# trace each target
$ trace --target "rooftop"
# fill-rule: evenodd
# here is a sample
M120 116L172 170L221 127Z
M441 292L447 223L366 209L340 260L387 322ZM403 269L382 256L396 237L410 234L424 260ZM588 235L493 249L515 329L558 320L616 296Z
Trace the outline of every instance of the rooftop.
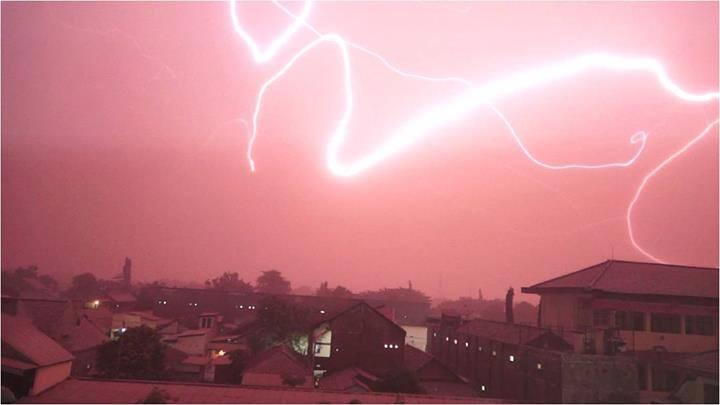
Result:
M578 290L625 294L644 295L655 295L710 298L718 299L718 269L686 266L613 260L609 260L602 263L546 281L527 287L522 288L522 292L542 294L548 292L558 292Z
M363 403L397 403L401 401L405 403L500 403L504 401L494 398L439 396L406 394L366 393L349 393L309 388L293 388L221 385L215 384L183 383L79 379L69 379L46 391L37 396L22 398L19 403L140 403L154 387L164 390L168 393L173 403L349 403L353 398Z
M69 361L73 360L73 355L35 327L30 319L2 314L2 340L3 346L8 345L22 357L15 360L29 361L38 366L47 366Z

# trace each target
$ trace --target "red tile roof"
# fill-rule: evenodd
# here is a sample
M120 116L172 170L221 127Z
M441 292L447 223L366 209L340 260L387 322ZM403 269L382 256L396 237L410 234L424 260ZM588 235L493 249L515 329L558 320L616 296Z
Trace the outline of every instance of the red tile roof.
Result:
M521 288L523 293L537 293L578 290L641 295L659 295L710 298L718 298L718 269L675 265L611 260L528 287Z
M154 387L164 390L168 393L174 403L332 403L348 403L354 399L364 403L449 403L501 403L510 402L494 398L440 396L405 394L375 393L350 393L309 388L238 386L212 384L132 381L115 381L84 379L69 379L38 395L21 399L19 403L137 403L142 401Z
M243 372L248 373L271 374L281 374L289 372L309 372L310 368L306 361L298 354L293 351L285 345L277 345L260 353L252 358Z
M33 326L32 321L28 319L2 314L2 341L3 345L8 345L17 352L25 359L18 360L28 360L39 366L47 366L74 360L72 354L70 353L49 337Z

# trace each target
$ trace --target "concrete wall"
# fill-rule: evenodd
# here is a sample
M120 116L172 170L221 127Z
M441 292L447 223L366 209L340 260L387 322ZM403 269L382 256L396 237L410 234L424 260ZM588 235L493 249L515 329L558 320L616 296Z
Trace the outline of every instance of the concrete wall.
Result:
M70 375L72 365L71 361L64 362L45 367L41 367L36 370L34 382L31 390L30 395L36 395L52 387L68 378Z
M615 402L630 403L638 401L637 363L633 358L624 356L612 356L586 355L574 353L563 353L561 359L562 403L604 403Z
M419 349L423 351L427 351L427 342L428 328L424 326L414 326L400 325L406 332L405 343Z

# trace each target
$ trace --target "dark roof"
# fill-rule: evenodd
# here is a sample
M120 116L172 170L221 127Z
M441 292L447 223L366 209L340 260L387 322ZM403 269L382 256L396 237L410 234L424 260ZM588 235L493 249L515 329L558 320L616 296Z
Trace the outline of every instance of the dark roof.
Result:
M136 297L132 294L128 292L122 291L111 291L105 294L111 301L121 303L132 303L137 301Z
M433 356L425 352L410 345L406 344L404 351L404 361L405 367L411 370L418 370L433 360Z
M310 367L304 359L285 345L277 345L260 353L252 358L249 362L244 371L246 373L278 374L294 371L309 371Z
M84 310L77 307L71 302L65 301L57 301L19 300L19 314L24 316L31 320L34 326L57 342L70 352L77 352L96 347L108 340L104 330L89 319L84 316Z
M386 393L349 393L310 388L270 387L226 385L211 384L162 382L77 379L69 379L38 395L21 399L19 403L137 403L142 401L154 387L165 390L175 403L348 403L355 398L362 403L396 403L400 400L406 403L502 403L511 401L494 398L439 396Z
M526 344L536 339L546 333L550 333L548 330L532 326L480 319L476 319L468 322L457 329L457 332L468 335L481 337L500 342L512 344Z
M25 358L17 360L28 360L39 366L47 366L72 360L73 356L56 342L36 328L29 319L2 314L2 344L6 344Z
M668 361L667 364L678 367L690 370L713 374L717 377L718 373L719 362L718 360L719 352L716 350L691 355L674 359Z
M605 262L528 287L521 288L523 293L532 293L559 292L577 290L640 295L659 295L710 298L718 298L718 269L664 264L610 260Z

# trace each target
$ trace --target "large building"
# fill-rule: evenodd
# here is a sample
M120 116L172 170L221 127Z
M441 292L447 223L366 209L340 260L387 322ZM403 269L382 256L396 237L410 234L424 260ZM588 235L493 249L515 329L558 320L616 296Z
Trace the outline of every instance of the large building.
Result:
M624 353L635 357L638 362L638 380L642 399L664 398L680 383L678 374L663 366L678 355L718 350L718 269L612 260L524 288L522 292L540 295L539 323L541 327L576 334L573 343L577 352L604 354Z

